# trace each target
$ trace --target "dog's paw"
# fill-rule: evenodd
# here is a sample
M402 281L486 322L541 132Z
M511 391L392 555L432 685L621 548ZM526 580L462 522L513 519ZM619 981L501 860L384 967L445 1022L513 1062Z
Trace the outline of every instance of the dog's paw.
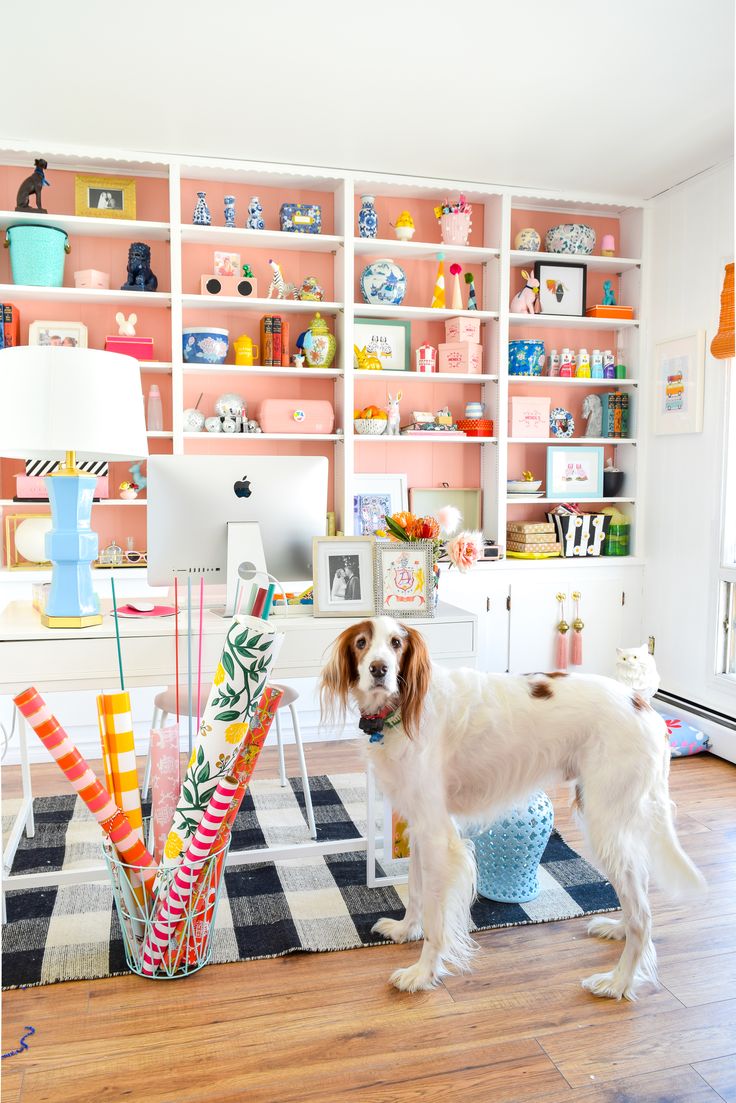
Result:
M438 978L420 961L409 967L398 969L390 976L390 981L398 990L412 992L431 989L436 985Z
M615 970L611 972L593 974L581 981L582 987L597 997L614 999L619 1000L623 998L632 1001L638 999L634 986L617 975Z
M601 938L615 940L624 940L626 935L625 925L622 919L616 919L600 916L591 920L587 928L587 932L589 935Z
M422 929L420 924L413 922L409 922L405 919L399 920L388 918L382 918L374 924L372 931L396 943L402 943L416 940L422 938Z

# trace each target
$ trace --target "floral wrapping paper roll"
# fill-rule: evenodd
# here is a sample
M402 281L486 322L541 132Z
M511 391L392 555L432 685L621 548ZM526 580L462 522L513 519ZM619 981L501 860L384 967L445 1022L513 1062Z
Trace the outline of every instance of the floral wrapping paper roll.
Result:
M162 858L162 867L169 868L178 865L220 780L228 775L247 734L283 638L267 621L251 616L235 616L227 632L222 654L204 711L200 728L187 769Z
M151 777L151 820L148 844L156 859L160 862L166 840L171 827L180 792L179 725L175 724L163 728L150 730Z

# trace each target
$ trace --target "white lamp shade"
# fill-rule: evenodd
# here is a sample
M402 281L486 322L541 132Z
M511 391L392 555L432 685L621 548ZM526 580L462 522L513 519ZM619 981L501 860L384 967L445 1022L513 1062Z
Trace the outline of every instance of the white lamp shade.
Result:
M0 351L0 456L27 459L64 459L67 451L74 450L78 460L105 459L122 461L145 458L148 454L143 395L138 361L131 357L101 350L36 346L18 346Z

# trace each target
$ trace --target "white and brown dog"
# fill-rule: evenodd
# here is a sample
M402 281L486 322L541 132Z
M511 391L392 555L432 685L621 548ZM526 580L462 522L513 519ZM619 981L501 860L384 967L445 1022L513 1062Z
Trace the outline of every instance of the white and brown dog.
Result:
M337 640L322 675L321 690L324 718L343 720L351 700L361 712L360 727L371 736L368 748L380 786L409 824L411 852L408 905L403 920L381 919L373 929L398 943L425 937L421 955L415 965L397 970L390 979L397 988L411 991L432 987L450 968L467 969L474 945L469 935L469 910L475 894L476 874L471 842L462 839L455 823L490 823L512 805L540 787L564 780L576 782L576 800L597 862L616 889L623 918L595 917L587 931L600 937L626 940L622 955L613 971L591 975L581 983L597 996L634 999L641 983L657 980L648 892L649 872L675 897L704 889L704 879L679 846L668 791L669 749L664 721L641 697L614 681L601 676L547 674L507 675L433 666L421 633L388 617L380 617L351 625Z

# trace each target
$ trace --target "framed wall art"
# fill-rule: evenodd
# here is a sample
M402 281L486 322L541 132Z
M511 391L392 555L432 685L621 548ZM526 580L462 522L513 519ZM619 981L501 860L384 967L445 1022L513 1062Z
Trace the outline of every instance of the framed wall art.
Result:
M433 545L431 541L420 540L403 542L377 542L375 548L376 594L376 615L388 615L394 617L433 617L434 611Z
M374 319L355 317L354 322L354 367L359 370L367 358L377 358L383 369L407 371L411 370L411 323L407 321L388 319Z
M75 215L82 216L104 217L123 219L136 219L136 181L131 178L82 175L76 175L75 180Z
M314 615L329 617L373 616L375 609L374 552L375 541L371 536L349 537L315 537L313 543L314 602Z
M409 495L411 512L419 516L434 515L444 506L453 506L458 509L462 517L461 528L469 530L478 531L482 529L481 490L476 488L439 488L412 488Z
M703 430L703 410L705 330L698 330L692 335L659 343L655 347L654 432L660 435L698 433Z
M88 341L88 333L86 325L78 322L68 321L43 321L39 320L30 323L29 328L28 344L52 347L73 347L86 348Z
M377 529L384 527L383 520L385 513L394 513L408 509L407 478L406 474L370 473L355 474L353 480L354 492L354 535L373 535ZM387 505L387 510L382 508Z
M565 501L576 501L582 499L601 499L603 495L603 470L604 448L599 446L559 446L547 448L547 467L546 494L547 498Z
M581 316L585 315L586 303L587 265L567 262L551 261L535 261L534 273L540 284L539 293L540 310L542 314Z

